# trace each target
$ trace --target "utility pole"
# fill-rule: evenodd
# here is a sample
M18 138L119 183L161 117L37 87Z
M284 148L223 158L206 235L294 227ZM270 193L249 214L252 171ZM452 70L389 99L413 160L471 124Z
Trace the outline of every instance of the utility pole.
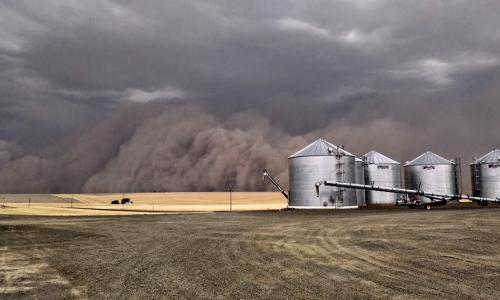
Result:
M232 212L232 193L234 189L235 183L234 179L230 178L228 178L227 180L226 178L225 187L226 191L229 191L230 199L229 206L230 204L230 212Z

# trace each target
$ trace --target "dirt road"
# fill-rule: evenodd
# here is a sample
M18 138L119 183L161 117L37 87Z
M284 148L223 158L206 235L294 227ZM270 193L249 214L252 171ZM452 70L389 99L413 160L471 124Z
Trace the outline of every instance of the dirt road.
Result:
M322 212L298 212L226 213L98 217L31 217L0 217L0 298L83 298L213 298L250 299L259 298L278 299L306 298L353 299L379 298L408 299L437 299L450 298L499 299L500 293L500 208L480 209L439 209L428 211L395 209Z

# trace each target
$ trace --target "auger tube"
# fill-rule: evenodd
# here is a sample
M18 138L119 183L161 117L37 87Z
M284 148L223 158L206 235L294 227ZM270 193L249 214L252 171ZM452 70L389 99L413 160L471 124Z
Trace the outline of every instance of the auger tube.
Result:
M349 183L329 181L315 183L317 196L319 196L319 188L321 185L338 187L359 189L377 191L411 195L416 195L425 197L429 199L433 202L466 199L477 202L482 203L487 202L500 203L500 198L493 198L477 197L466 195L456 194L452 194L429 192L418 190L406 189L389 187L370 185L366 185L353 183Z
M278 183L269 173L265 168L263 171L263 180L264 182L267 177L271 183L279 190L286 199L289 199L289 195L287 193Z

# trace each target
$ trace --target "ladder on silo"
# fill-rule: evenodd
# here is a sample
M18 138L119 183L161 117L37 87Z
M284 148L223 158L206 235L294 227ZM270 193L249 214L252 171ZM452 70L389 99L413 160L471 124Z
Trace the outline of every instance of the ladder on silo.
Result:
M344 154L340 152L338 148L335 154L336 160L335 166L336 174L336 181L339 182L344 182L345 174L345 164L342 158ZM337 197L335 202L335 206L338 207L342 207L344 203L344 196L343 194L345 190L345 188L338 188L337 193Z
M481 186L480 173L480 169L478 164L474 164L472 165L473 179L473 188L472 186L473 191L472 192L473 196L480 196L481 194Z
M458 157L454 159L455 165L454 171L455 181L455 185L457 195L462 193L462 174L461 163L461 159L462 158Z

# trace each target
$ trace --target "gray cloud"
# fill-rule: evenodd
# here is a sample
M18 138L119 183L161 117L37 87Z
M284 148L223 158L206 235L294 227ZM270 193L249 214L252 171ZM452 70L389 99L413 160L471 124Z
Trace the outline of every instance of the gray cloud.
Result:
M466 1L407 2L382 0L336 1L310 1L306 4L293 1L257 3L246 1L84 1L44 1L44 3L16 1L0 3L0 140L15 146L0 146L1 161L12 168L18 164L27 172L43 173L46 168L60 169L56 173L71 179L56 185L32 180L29 190L111 190L129 186L139 189L151 188L147 181L160 182L164 171L155 168L141 171L121 162L146 158L138 145L144 144L151 148L160 165L165 164L177 174L186 174L187 169L202 173L201 166L213 164L215 158L231 150L220 145L210 148L211 153L201 153L189 147L184 148L190 160L181 166L171 167L176 139L167 145L159 143L146 129L159 117L165 129L155 131L157 139L171 138L173 128L178 128L162 100L169 100L174 106L193 105L197 108L184 118L193 124L185 134L193 139L202 133L231 145L253 143L262 147L262 156L281 157L315 136L322 135L361 154L373 148L384 151L400 160L407 160L429 148L449 157L461 155L465 160L500 145L493 129L498 128L500 65L500 4L490 1L479 1L472 5ZM269 125L264 128L258 126L232 130L230 120L244 114ZM250 166L240 162L249 182L245 188L259 188L248 176L260 162ZM80 164L71 161L73 152L90 157ZM67 143L77 137L88 139L86 143ZM209 180L202 185L207 189L219 188ZM177 183L176 187L191 188L191 183L178 177L186 186ZM9 180L13 184L24 176L12 174ZM170 185L155 183L165 189L176 189ZM286 170L273 163L280 174ZM272 162L258 156L255 161ZM249 157L254 149L241 154ZM70 166L63 171L59 164ZM59 147L61 154L52 154ZM269 129L276 134L265 134Z

